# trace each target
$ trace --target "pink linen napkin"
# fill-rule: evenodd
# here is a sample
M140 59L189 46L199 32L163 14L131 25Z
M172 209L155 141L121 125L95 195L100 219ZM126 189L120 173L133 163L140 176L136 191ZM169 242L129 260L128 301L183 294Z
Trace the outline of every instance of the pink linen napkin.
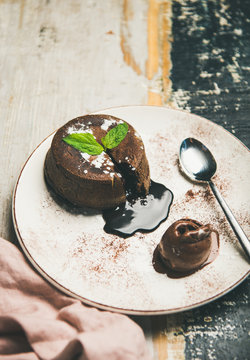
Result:
M126 316L106 311L102 311L83 305L80 301L64 295L49 284L31 268L18 248L9 242L0 238L0 360L35 360L39 359L52 360L149 360L144 336L140 327Z

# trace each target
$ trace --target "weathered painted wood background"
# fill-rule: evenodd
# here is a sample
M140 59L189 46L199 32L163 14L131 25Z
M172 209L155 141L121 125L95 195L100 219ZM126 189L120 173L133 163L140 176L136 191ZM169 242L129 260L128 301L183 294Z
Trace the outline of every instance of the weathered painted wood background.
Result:
M76 116L104 108L120 105L139 104L163 105L184 109L204 116L225 127L249 147L250 143L250 2L244 0L37 0L0 0L0 123L1 127L0 146L1 151L0 164L1 173L0 188L0 236L16 242L11 220L11 201L13 188L20 169L27 157L40 141L58 127ZM144 329L150 351L155 360L193 359L197 360L234 359L249 359L249 279L216 302L195 310L169 316L147 317L133 317Z

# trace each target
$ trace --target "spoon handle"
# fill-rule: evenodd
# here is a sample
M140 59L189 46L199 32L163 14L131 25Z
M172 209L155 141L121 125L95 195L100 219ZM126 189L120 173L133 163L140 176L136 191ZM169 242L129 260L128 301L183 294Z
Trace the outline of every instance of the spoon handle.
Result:
M225 201L221 195L218 189L214 183L210 180L209 183L210 186L223 211L234 232L246 254L248 255L248 259L250 259L250 243L246 235L235 218L233 214Z

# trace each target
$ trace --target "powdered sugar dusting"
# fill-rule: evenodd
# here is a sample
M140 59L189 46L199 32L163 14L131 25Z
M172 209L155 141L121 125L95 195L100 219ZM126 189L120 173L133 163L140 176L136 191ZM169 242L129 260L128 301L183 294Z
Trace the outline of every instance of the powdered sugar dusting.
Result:
M114 167L113 163L108 155L108 154L103 151L100 155L91 156L88 160L90 165L91 166L95 167L97 169L102 169L105 174L109 174L112 179L115 176Z
M104 118L103 120L103 124L101 125L101 129L107 131L110 126L116 124L117 124L117 122L116 120L107 118ZM118 123L124 123L123 122L123 121L119 121Z
M88 124L76 123L76 124L67 128L67 132L68 134L79 133L88 133L93 134L93 132L91 128L90 129L91 124L90 122L89 126L90 125L89 127Z
M94 160L91 163L94 167L99 168L101 168L106 160L106 156L104 155L106 155L103 151L100 155L96 156Z
M101 154L97 155L90 155L86 153L80 152L81 155L83 159L87 162L90 167L94 167L96 169L101 169L104 174L109 174L112 179L116 173L118 176L122 176L119 174L114 172L114 165L107 153L103 151ZM85 169L83 172L86 174L89 172ZM81 164L77 167L80 169L83 165Z
M91 155L87 154L89 153L80 152L81 155L84 160L88 161L90 159Z

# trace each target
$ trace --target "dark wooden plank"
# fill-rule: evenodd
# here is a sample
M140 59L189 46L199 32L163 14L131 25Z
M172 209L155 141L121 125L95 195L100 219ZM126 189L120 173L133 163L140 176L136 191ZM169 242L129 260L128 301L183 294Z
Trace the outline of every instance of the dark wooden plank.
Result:
M172 70L173 96L178 104L196 114L204 116L221 125L238 137L245 145L250 146L250 39L250 3L244 0L206 1L181 1L173 1L173 35L172 56L173 66Z
M205 0L196 1L181 0L173 2L173 33L172 56L172 73L173 99L177 105L194 113L205 117L222 126L240 139L246 146L250 147L250 2L243 0ZM206 306L182 314L178 317L186 344L185 353L186 359L194 359L198 360L209 359L249 359L250 351L248 329L250 280L249 279L220 299Z

